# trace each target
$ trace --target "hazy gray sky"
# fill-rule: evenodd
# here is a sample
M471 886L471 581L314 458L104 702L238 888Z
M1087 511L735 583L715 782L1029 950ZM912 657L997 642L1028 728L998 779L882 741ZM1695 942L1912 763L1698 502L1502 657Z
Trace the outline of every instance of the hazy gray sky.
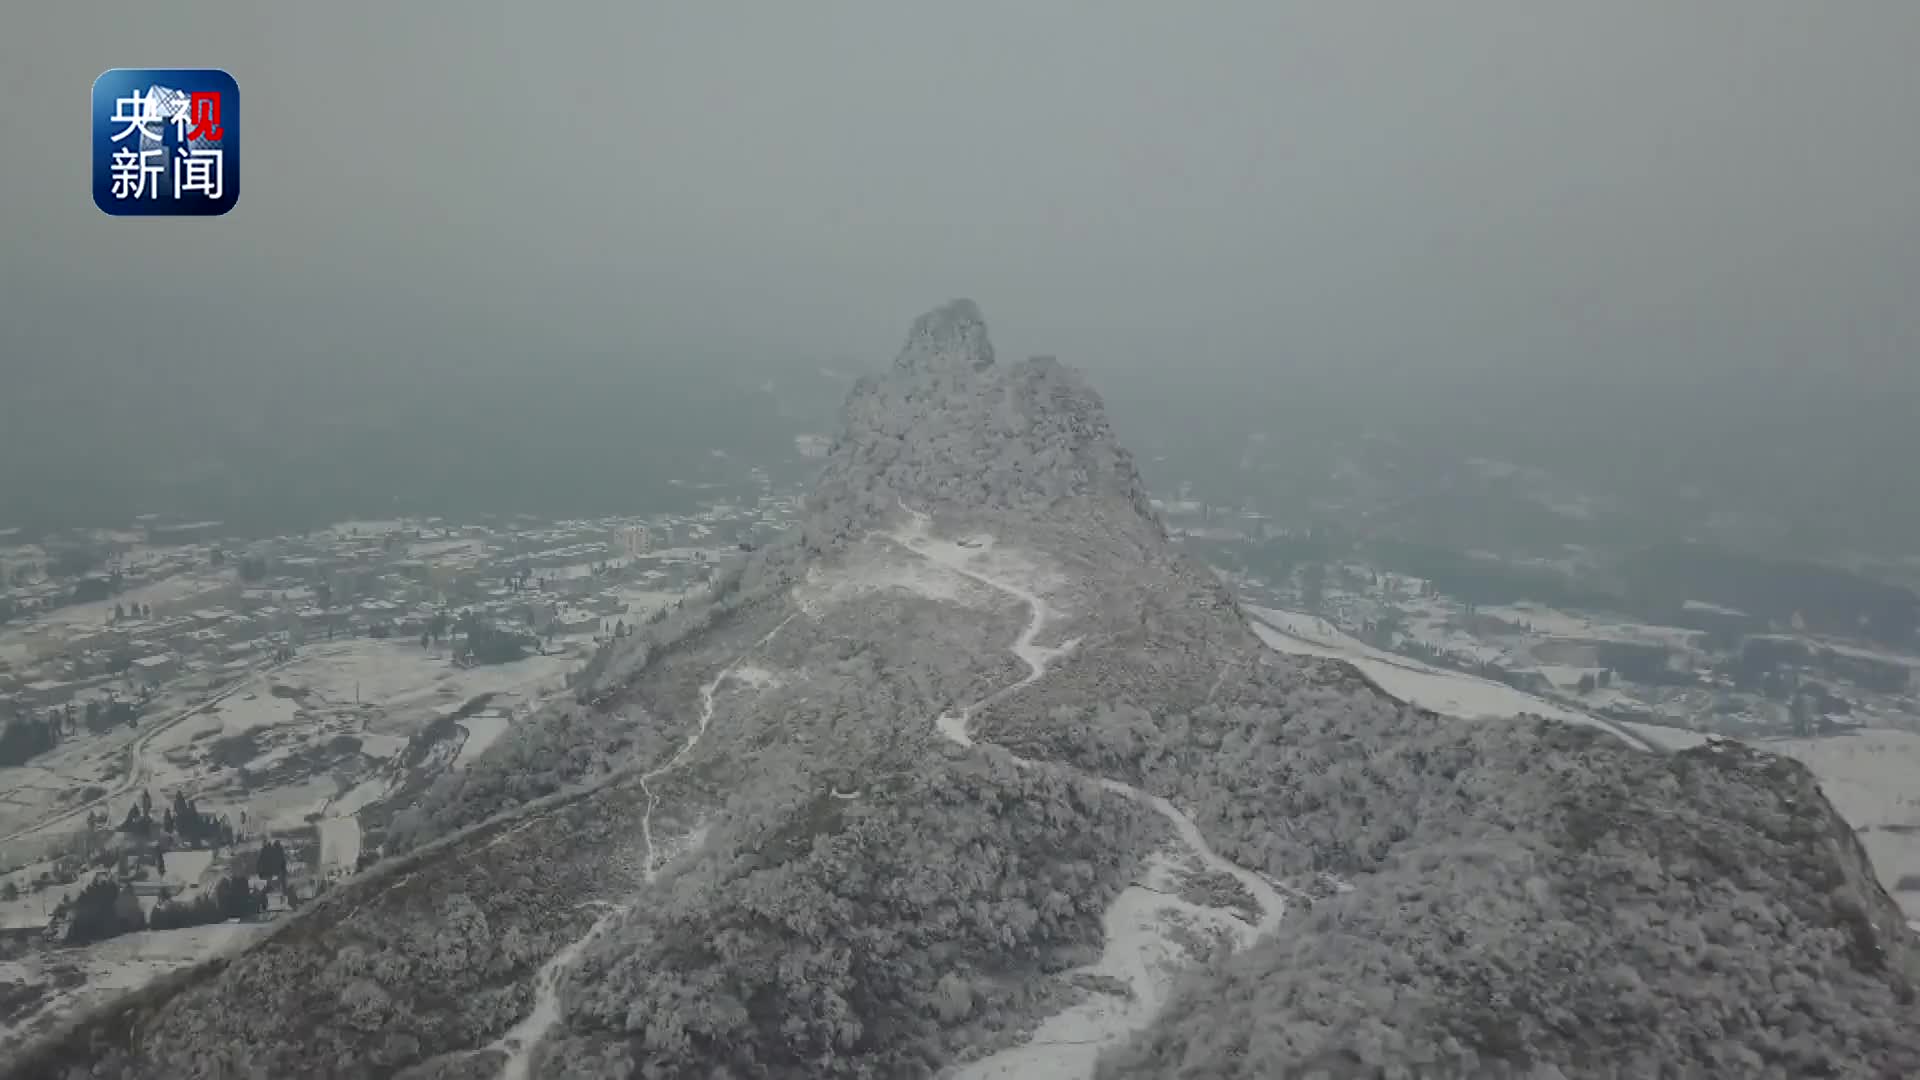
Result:
M979 299L1006 353L1050 352L1092 368L1139 364L1587 367L1629 370L1912 372L1920 357L1920 5L1907 0L1548 3L1127 2L815 3L91 3L10 4L0 23L0 362L12 371L113 354L159 370L208 358L329 372L351 361L456 357L491 363L587 353L645 356L682 342L810 356L890 354L914 313L953 294ZM217 220L113 220L91 206L86 145L89 85L109 66L205 66L231 70L244 100L244 189L236 212Z

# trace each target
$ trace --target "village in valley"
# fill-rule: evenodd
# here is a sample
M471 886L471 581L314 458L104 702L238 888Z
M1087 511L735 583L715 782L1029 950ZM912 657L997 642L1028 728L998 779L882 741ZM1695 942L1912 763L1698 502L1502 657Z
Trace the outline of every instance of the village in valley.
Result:
M146 517L126 527L33 538L0 532L0 1046L28 1037L74 1005L234 947L377 858L383 824L436 778L461 768L555 693L604 640L624 635L784 527L799 501L762 484L757 494L685 514L556 521L504 516L466 523L435 518L346 522L313 532L262 539L235 537L219 522Z

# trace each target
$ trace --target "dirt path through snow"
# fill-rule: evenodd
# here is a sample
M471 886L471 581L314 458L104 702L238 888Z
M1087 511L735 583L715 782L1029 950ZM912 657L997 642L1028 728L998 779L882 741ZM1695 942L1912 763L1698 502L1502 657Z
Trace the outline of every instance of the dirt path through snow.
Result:
M1276 927L1287 904L1271 881L1215 853L1192 820L1166 799L1110 778L1090 776L1062 764L1032 761L992 743L976 743L969 733L970 718L980 709L1043 678L1052 662L1072 651L1077 638L1051 648L1035 644L1053 614L1045 598L1023 584L972 568L971 561L992 546L989 538L969 547L930 536L930 517L902 506L911 517L910 527L883 535L905 549L947 570L1016 598L1029 608L1029 619L1010 649L1029 668L1027 676L956 712L942 713L934 723L942 736L962 747L980 747L1004 754L1019 768L1056 768L1090 780L1159 814L1171 824L1178 839L1207 870L1232 876L1256 902L1261 915L1251 923L1238 920L1241 948ZM1164 950L1156 939L1153 913L1137 910L1156 893L1129 887L1116 900L1104 919L1108 948L1095 970L1119 975L1134 987L1134 1003L1118 1011L1098 1004L1079 1006L1047 1021L1028 1043L961 1068L954 1080L984 1080L991 1077L1087 1075L1100 1049L1150 1024L1162 1000L1152 971Z
M535 978L535 1001L528 1015L488 1048L508 1054L499 1076L503 1080L528 1080L533 1053L560 1018L559 986L562 976L572 967L584 949L614 925L630 909L628 904L595 903L608 909L581 937L567 945L545 963ZM638 781L647 800L640 825L644 842L643 882L652 883L661 865L651 827L651 816L659 801L649 784L677 767L698 745L709 728L715 709L715 695L723 684L752 652L764 646L797 615L792 613L727 664L700 690L701 711L696 729L670 759L641 775Z

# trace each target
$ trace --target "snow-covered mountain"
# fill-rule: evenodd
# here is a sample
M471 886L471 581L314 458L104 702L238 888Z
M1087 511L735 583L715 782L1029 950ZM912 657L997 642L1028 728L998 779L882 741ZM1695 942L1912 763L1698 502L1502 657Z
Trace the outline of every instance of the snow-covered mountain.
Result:
M1345 662L1272 651L1210 574L1171 548L1097 396L1074 371L1048 360L997 364L977 308L961 300L920 318L892 371L856 386L802 529L720 577L709 596L608 647L576 680L574 698L517 727L403 817L405 850L280 925L259 944L83 1017L6 1068L9 1077L1075 1077L1920 1076L1916 943L1853 838L1803 766L1726 744L1661 755L1590 728L1539 719L1457 720L1399 703Z

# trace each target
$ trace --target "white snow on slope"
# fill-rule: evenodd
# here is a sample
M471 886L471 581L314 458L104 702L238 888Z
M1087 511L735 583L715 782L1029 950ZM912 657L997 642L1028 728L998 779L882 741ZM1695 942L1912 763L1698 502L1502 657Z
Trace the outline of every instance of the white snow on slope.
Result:
M451 765L455 769L463 769L496 741L510 727L510 722L506 717L495 714L483 714L464 718L457 722L467 733L458 754Z
M1169 934L1173 927L1184 926L1202 939L1224 938L1243 948L1258 934L1245 923L1217 909L1199 906L1172 895L1179 889L1177 869L1165 853L1156 853L1149 861L1140 884L1128 887L1111 903L1103 918L1105 945L1099 961L1073 974L1119 980L1133 990L1131 998L1097 991L1078 1004L1043 1021L1022 1044L957 1068L949 1080L1074 1077L1090 1075L1100 1051L1130 1033L1149 1026L1169 995L1175 981L1196 959Z
M176 892L184 888L198 885L211 867L215 853L209 850L182 849L164 855L166 870L160 879L177 885Z
M355 815L323 818L317 825L320 842L320 862L323 872L337 870L351 872L356 869L362 846L362 829Z
M1340 659L1353 664L1390 695L1405 702L1463 718L1505 718L1525 713L1600 728L1638 749L1651 749L1645 740L1619 725L1565 708L1550 701L1494 681L1434 667L1373 648L1312 616L1255 606L1246 606L1254 632L1273 648L1286 653Z
M746 684L757 689L766 689L784 684L784 677L774 671L754 665L740 664L733 669L731 677L734 681Z
M529 1014L483 1050L503 1051L507 1056L499 1075L501 1080L530 1080L533 1053L561 1018L560 979L574 966L582 952L623 918L632 907L628 904L616 904L604 901L590 901L578 907L598 907L606 910L582 936L561 949L542 966L534 981L535 999ZM659 867L676 854L702 846L706 836L706 828L701 826L684 836L674 849L661 856L658 863L653 861L654 850L649 848L649 863L643 870L642 879L649 884L656 878Z
M960 584L950 576L930 569L918 562L896 563L876 559L840 567L830 573L817 566L810 567L804 580L793 592L793 601L800 611L811 616L863 593L892 590L902 590L953 603L965 603Z
M376 773L361 782L345 794L331 801L324 812L331 816L349 816L357 814L360 810L385 795L392 783L392 777Z
M1255 922L1170 898L1150 884L1129 886L1109 907L1104 917L1105 943L1100 961L1082 973L1120 978L1129 988L1130 998L1117 1002L1099 995L1047 1020L1025 1043L963 1067L953 1080L987 1080L998 1077L1089 1077L1100 1051L1151 1024L1182 966L1180 935L1195 921L1225 929L1240 948L1272 929L1284 915L1286 903L1270 881L1213 852L1192 820L1168 801L1111 778L1091 778L1102 787L1154 810L1169 822L1186 853L1208 871L1232 876L1256 902L1261 914ZM1054 768L1084 777L1078 770L1024 758L993 744L977 744L968 733L969 720L980 707L1043 678L1052 662L1075 647L1074 639L1050 648L1035 644L1052 615L1049 603L1026 581L997 576L1003 566L1027 567L1021 560L996 560L992 574L974 565L993 547L992 537L974 537L960 544L929 536L930 518L908 509L911 525L885 536L939 567L1012 596L1029 608L1029 618L1010 650L1029 667L1027 676L962 709L936 718L937 731L964 748L979 746L1004 755L1020 768ZM1148 874L1164 873L1165 860L1150 860Z
M581 952L615 923L627 909L622 905L600 905L608 909L605 915L595 921L584 935L567 945L547 961L535 976L535 1004L524 1018L487 1049L504 1051L508 1056L499 1075L502 1080L529 1080L532 1053L560 1018L559 979L577 960Z
M46 1030L50 1023L184 967L242 949L267 930L267 925L234 922L160 931L142 931L109 939L84 948L30 951L0 963L0 986L15 981L49 988L49 993L33 1006L0 1020L0 1061L5 1061L15 1044ZM76 973L82 977L77 983L60 977Z
M1681 751L1705 744L1711 738L1708 734L1680 728L1637 722L1624 722L1620 725L1652 745L1666 750Z

